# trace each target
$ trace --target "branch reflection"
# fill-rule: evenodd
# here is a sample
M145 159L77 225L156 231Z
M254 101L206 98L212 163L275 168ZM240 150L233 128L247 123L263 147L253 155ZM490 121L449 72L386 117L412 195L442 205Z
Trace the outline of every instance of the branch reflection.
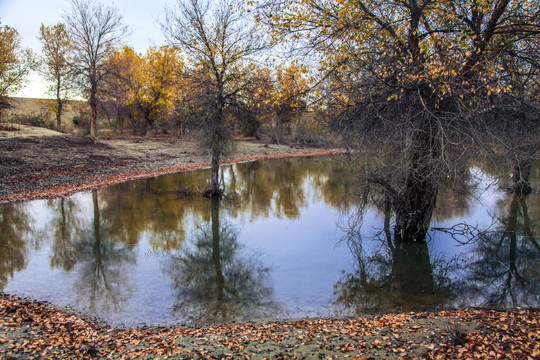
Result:
M447 307L451 308L472 306L490 308L538 307L540 303L540 244L537 238L535 224L529 213L529 202L538 202L539 196L532 199L519 195L514 195L503 216L493 218L494 227L483 229L465 224L448 228L432 228L431 232L441 230L444 234L442 241L453 242L461 254L453 257L434 253L429 243L402 243L391 236L392 210L387 204L384 210L384 228L371 237L362 236L363 210L359 210L347 218L346 235L344 239L354 255L356 262L354 271L344 275L334 286L335 304L357 313L388 311L419 311ZM464 238L465 233L469 241L455 241Z
M132 265L136 262L132 247L115 241L109 236L105 221L101 220L97 191L92 191L93 220L89 227L78 230L78 239L74 244L78 276L75 288L78 306L83 308L93 314L117 310L127 298L132 291L127 280L128 271L125 265Z
M472 252L467 274L460 285L461 293L461 298L471 298L476 299L476 306L499 308L537 307L540 301L538 295L540 291L540 244L535 233L535 222L531 220L528 203L540 200L537 195L531 197L515 194L507 208L506 213L498 219L498 226L493 230L485 233L481 240L476 244Z
M172 282L172 286L176 293L176 299L173 310L185 320L200 323L223 322L240 319L250 319L256 314L260 315L265 313L269 316L279 310L277 305L272 301L273 290L269 282L269 273L270 269L257 262L256 258L248 256L237 240L238 232L230 223L220 223L220 200L216 198L211 198L211 219L210 224L205 224L195 232L192 242L188 242L179 254L172 255L166 263L166 271Z

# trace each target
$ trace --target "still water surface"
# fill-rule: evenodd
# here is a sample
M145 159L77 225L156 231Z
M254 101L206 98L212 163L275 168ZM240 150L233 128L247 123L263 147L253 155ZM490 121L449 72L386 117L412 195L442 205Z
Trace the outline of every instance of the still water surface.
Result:
M84 313L95 315L114 325L201 324L216 321L251 321L321 316L337 316L378 311L404 311L468 306L514 308L540 305L540 196L517 197L492 187L484 188L493 179L480 168L471 169L478 187L473 196L466 197L443 191L439 196L428 244L409 247L399 246L385 238L385 213L373 206L366 211L360 229L355 221L356 178L342 157L264 160L223 167L222 178L228 196L220 201L189 194L207 189L210 174L207 170L188 172L134 181L59 199L0 205L0 290L10 293L74 308Z

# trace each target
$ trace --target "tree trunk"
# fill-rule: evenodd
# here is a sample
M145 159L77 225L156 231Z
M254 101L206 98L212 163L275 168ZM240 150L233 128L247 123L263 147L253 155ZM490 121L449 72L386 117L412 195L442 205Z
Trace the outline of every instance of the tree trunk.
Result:
M220 196L222 192L221 191L219 181L219 168L220 156L221 150L220 152L219 146L213 146L212 151L212 156L211 163L212 167L211 172L211 183L210 196Z
M410 164L405 182L405 189L394 198L394 207L396 214L396 221L394 233L396 242L424 242L429 228L433 211L435 207L438 190L437 181L434 174L434 170L440 154L440 147L437 126L432 123L433 119L427 118L422 120L411 151Z
M57 103L56 120L57 125L56 123L57 130L61 130L61 116L63 108L63 103L59 98Z
M210 190L206 192L206 195L213 197L221 196L223 192L220 188L219 179L219 164L224 145L223 140L224 135L223 133L223 127L225 100L221 94L217 96L214 118L211 125L213 129L212 132L212 139L211 148L212 156L211 163L212 167L211 180L211 186Z
M56 115L56 119L57 125L56 123L57 130L61 130L61 118L63 107L63 103L60 92L60 88L61 84L60 83L60 79L58 79L56 95L57 104Z
M513 178L514 180L514 184L512 187L512 191L517 194L525 195L530 194L533 190L529 180L532 167L534 163L535 159L531 158L521 159L518 157L516 157L515 162Z
M249 112L248 117L248 121L249 125L251 128L251 134L248 134L254 137L258 140L262 139L261 138L260 128L260 124L255 115Z
M394 206L396 213L396 222L394 230L394 237L397 242L424 242L430 225L432 215L436 202L438 187L429 179L417 180L414 175L407 182L407 186L403 195L399 196Z
M91 86L90 93L90 105L91 109L90 130L90 137L94 139L94 140L97 139L97 96L96 92L97 92L96 86L95 84Z

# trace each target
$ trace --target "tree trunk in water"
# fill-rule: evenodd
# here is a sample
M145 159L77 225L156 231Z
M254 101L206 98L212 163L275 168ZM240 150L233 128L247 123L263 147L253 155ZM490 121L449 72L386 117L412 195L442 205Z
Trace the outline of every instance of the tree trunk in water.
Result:
M211 180L211 189L205 193L212 197L222 196L222 191L219 182L219 168L220 158L223 151L224 142L223 141L223 122L225 102L223 96L219 95L217 98L215 112L212 127L212 139L211 148L212 156L211 163L212 167Z
M409 176L405 192L396 199L394 206L396 213L396 222L394 230L394 237L397 242L422 242L426 240L426 236L430 225L432 215L436 202L438 188L434 182L429 177L421 180L414 176Z
M438 130L436 124L432 124L432 119L425 119L421 125L414 143L410 159L410 166L407 172L404 190L393 199L393 206L396 213L396 222L394 232L394 237L397 242L424 242L430 225L432 215L436 202L438 191L438 187L434 173L434 170L440 154L440 139L437 135Z
M219 181L219 171L220 153L220 149L215 145L212 150L212 156L211 163L212 167L211 172L211 187L209 195L213 197L216 196L220 196L222 192L221 191Z
M517 194L526 195L531 193L533 189L529 181L531 169L534 163L535 159L531 158L523 159L516 158L515 162L513 178L514 180L514 184L512 187L512 191Z

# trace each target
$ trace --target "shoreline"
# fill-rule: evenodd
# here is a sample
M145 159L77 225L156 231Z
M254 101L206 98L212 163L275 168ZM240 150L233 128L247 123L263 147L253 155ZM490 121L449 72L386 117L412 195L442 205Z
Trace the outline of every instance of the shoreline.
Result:
M512 310L467 309L381 314L339 318L308 318L251 323L245 322L186 327L177 325L115 328L98 318L94 318L67 307L56 306L51 303L0 292L0 360L9 359L85 358L138 359L164 358L187 359L433 359L486 358L529 359L540 358L540 309ZM127 181L210 167L207 156L201 153L193 141L147 140L143 141L111 139L93 145L83 138L48 132L44 135L0 137L0 201L5 203L61 197ZM250 141L237 141L239 150L222 165L265 159L332 155L347 153L342 149L301 148Z
M47 129L19 125L15 131L0 130L0 203L6 203L68 196L76 192L92 190L127 181L173 173L201 169L210 167L210 156L205 154L194 139L165 138L158 136L142 139L136 137L100 139L97 144L86 138L57 132ZM345 149L334 149L310 147L296 147L279 144L271 144L251 139L237 139L235 143L235 150L220 163L224 165L255 160L291 157L320 156L346 153Z
M45 190L16 193L5 196L0 196L0 203L21 202L42 199L49 199L68 196L78 192L94 190L104 187L129 181L146 178L181 172L205 169L211 167L211 162L201 163L171 167L160 168L137 172L124 172L120 171L110 176L97 180L91 180L88 182L83 182L66 186L54 187ZM347 150L341 149L332 149L320 151L292 153L261 155L254 155L231 159L220 162L220 166L252 161L271 159L301 157L327 156L334 155L345 154Z
M166 326L119 329L95 322L87 317L56 309L53 304L30 300L3 293L0 296L0 359L41 359L74 358L148 359L154 358L195 359L387 359L443 359L476 358L534 359L540 357L540 309L504 311L486 310L442 310L435 312L417 312L370 315L340 319L323 318L261 323L241 323L213 325L197 327Z

